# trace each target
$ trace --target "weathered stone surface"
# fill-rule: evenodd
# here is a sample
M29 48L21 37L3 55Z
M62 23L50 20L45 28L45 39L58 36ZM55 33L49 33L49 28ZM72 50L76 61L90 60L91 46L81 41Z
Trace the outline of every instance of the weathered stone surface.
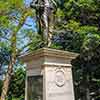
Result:
M37 51L30 54L25 55L20 58L25 62L26 62L27 66L27 76L34 76L39 75L43 76L43 100L74 100L73 82L72 75L71 64L71 60L75 58L77 58L75 57L79 55L78 54L70 52L58 50L45 48L44 48L37 50ZM27 88L26 91L27 93Z

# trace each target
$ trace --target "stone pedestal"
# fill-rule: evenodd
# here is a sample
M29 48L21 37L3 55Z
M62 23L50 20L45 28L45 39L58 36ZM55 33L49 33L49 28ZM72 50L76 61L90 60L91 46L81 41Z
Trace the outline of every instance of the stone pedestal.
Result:
M58 50L45 48L44 48L37 50L37 51L30 54L25 55L21 57L23 61L27 64L27 79L30 77L34 76L35 77L40 76L43 81L40 82L43 82L42 89L42 94L41 98L39 97L36 99L34 100L74 100L74 94L73 85L72 72L71 67L72 69L71 61L73 58L74 60L77 55L77 54L70 52ZM36 86L31 86L34 82L35 81L30 82L32 83L28 85L29 80L27 80L26 81L26 100L29 100L28 95L33 92L28 93L28 88L29 86L31 90L33 88ZM30 95L34 95L34 93Z

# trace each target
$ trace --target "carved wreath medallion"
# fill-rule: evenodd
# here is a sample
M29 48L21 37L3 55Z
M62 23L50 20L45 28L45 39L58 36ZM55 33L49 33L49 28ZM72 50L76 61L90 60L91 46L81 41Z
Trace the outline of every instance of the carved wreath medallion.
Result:
M56 69L55 74L55 81L56 85L60 87L64 86L65 82L65 76L64 72L61 68L57 68L59 69Z

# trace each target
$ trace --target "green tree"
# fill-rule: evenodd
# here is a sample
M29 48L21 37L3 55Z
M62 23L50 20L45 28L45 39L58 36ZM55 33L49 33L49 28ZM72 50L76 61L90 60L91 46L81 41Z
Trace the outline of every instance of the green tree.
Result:
M15 70L12 77L11 81L10 85L11 84L9 89L8 96L10 99L11 100L11 96L13 99L13 97L16 98L24 98L25 94L25 85L26 73L24 68L21 67L16 69Z
M2 16L0 16L1 26L2 30L1 28L1 34L3 34L2 32L6 33L4 32L7 31L7 34L10 34L8 41L8 44L7 44L10 49L11 53L9 62L7 71L4 82L3 81L3 85L1 97L2 100L5 100L7 96L8 89L10 82L13 71L14 64L16 63L17 55L19 55L20 52L19 51L17 47L17 35L20 30L24 24L25 21L28 16L32 16L33 13L31 9L27 8L27 10L24 5L24 1L22 0L6 0L6 2L2 0L1 2L0 0L0 11L2 14ZM12 15L14 14L15 16ZM18 23L15 22L17 21ZM5 13L2 13L3 12Z
M86 40L83 47L79 57L77 59L72 62L74 66L73 69L74 76L75 82L74 80L76 97L78 99L80 98L82 100L90 100L92 99L99 100L100 96L99 93L100 95L100 90L99 92L100 86L100 77L99 79L100 73L99 75L100 71L99 68L100 68L99 64L100 54L99 50L100 48L100 36L89 36L87 40L86 38ZM78 94L79 92L79 96Z

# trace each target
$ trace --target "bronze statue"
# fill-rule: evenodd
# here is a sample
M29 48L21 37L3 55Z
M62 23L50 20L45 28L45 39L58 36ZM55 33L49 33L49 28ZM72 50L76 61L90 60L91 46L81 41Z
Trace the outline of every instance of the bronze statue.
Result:
M49 47L50 47L51 43L52 35L52 31L54 24L54 13L56 5L57 4L53 1L55 0L34 0L31 4L31 8L32 6L35 10L36 8L36 14L38 22L39 29L38 30L39 34L41 34L43 40L45 45Z

